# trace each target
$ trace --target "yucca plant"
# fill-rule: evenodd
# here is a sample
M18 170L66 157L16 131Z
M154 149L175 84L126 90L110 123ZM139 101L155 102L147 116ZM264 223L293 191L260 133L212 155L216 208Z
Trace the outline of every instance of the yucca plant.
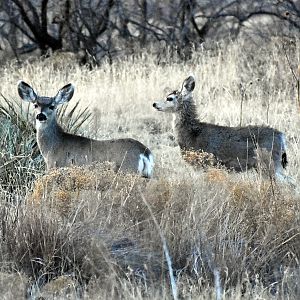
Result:
M58 112L58 116L57 114L59 124L61 124L65 131L75 134L80 133L82 126L83 125L87 125L91 119L92 114L91 113L87 107L83 109L82 110L79 106L80 100L75 103L75 104L73 108L69 111L68 110L69 104L62 106Z

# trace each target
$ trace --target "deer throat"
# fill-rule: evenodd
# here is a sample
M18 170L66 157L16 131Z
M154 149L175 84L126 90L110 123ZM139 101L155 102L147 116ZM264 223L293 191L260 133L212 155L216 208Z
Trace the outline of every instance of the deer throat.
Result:
M63 138L61 132L62 131L60 127L56 124L47 124L47 122L44 123L38 122L41 123L36 125L37 135L37 142L40 150L43 157L47 159L49 153L51 153L56 152L62 142Z

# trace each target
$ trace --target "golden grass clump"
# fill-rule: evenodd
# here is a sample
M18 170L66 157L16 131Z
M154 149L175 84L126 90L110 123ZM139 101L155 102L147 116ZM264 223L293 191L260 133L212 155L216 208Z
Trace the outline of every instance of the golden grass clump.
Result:
M216 166L218 165L218 161L212 153L208 153L204 151L200 150L199 151L193 150L183 150L182 152L182 156L185 161L191 165L197 168L206 168Z
M105 179L105 174L113 172L112 165L106 163L104 164L99 164L87 167L89 168L76 166L54 169L50 170L47 174L39 178L35 183L34 191L32 197L35 201L40 201L40 199L46 192L48 193L52 191L51 189L56 186L65 191L75 191L81 189L94 189L98 187L97 183L96 172L103 173ZM103 182L100 183L103 185Z
M76 166L57 169L54 169L37 179L35 182L32 194L29 197L29 202L36 204L42 205L51 203L64 212L68 210L74 201L78 198L80 191L85 190L107 190L111 184L111 179L116 176L113 165L109 163L90 165L89 167L80 167Z
M156 211L161 211L171 198L172 184L166 180L150 180L143 178L136 174L115 173L113 164L109 163L98 163L94 165L82 167L75 166L51 170L45 175L36 180L33 190L27 202L37 205L54 207L58 211L64 215L76 208L81 203L88 204L87 198L97 202L99 207L105 206L105 203L112 203L113 207L118 207L122 206L135 221L140 220L144 218L145 213L148 215L145 204L141 201L141 193L147 196L147 201L153 206Z
M228 182L229 178L229 174L225 169L213 168L211 168L211 167L207 169L204 175L206 179L210 182L219 183L224 183Z

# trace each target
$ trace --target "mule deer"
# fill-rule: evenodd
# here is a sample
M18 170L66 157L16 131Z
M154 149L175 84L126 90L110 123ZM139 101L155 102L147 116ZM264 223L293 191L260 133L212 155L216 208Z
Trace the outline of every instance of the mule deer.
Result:
M23 101L34 103L36 121L37 141L40 150L46 162L47 169L63 167L73 165L86 165L95 162L101 162L108 161L114 163L117 169L128 172L137 172L146 177L151 177L153 168L153 157L150 150L140 142L131 138L106 140L96 140L72 134L65 132L58 124L56 118L56 110L58 105L68 102L72 97L74 93L74 85L68 84L58 91L55 97L50 97L38 96L36 92L24 81L18 82L18 92Z
M164 101L156 102L152 106L159 111L175 113L175 127L177 134L177 140L182 152L187 150L198 151L203 151L212 154L217 162L229 169L233 169L237 171L244 171L251 168L258 168L259 158L261 153L268 153L269 167L272 166L272 171L278 178L286 177L281 173L287 164L285 137L283 133L273 128L262 126L230 127L201 122L198 119L196 108L192 93L195 87L195 80L193 76L189 76L183 83L181 90L175 91L168 95Z

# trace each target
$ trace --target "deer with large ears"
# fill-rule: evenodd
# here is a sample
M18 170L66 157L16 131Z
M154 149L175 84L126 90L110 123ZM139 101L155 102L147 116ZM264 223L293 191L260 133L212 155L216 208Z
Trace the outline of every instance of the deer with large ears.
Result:
M68 84L58 91L55 97L50 97L40 96L35 92L33 88L23 81L18 82L18 92L22 100L33 103L35 110L37 138L37 142L40 150L46 162L48 169L63 167L74 165L87 165L96 162L102 162L106 161L114 163L117 169L125 172L138 173L145 177L151 177L153 169L153 157L151 151L139 141L129 138L123 139L101 140L96 140L72 134L66 132L58 125L56 117L57 106L69 102L74 93L74 85Z
M268 166L272 166L272 173L281 179L286 177L283 173L283 168L285 168L287 163L285 136L283 133L273 128L262 126L228 127L208 123L200 122L198 118L195 104L192 93L195 87L195 80L193 76L190 76L184 80L181 89L173 92L166 97L165 100L153 103L153 107L162 112L171 112L176 115L175 122L178 143L182 151L188 150L195 151L203 151L212 154L217 162L229 169L233 169L237 171L245 171L248 169L258 167L260 153L267 153L269 160Z

